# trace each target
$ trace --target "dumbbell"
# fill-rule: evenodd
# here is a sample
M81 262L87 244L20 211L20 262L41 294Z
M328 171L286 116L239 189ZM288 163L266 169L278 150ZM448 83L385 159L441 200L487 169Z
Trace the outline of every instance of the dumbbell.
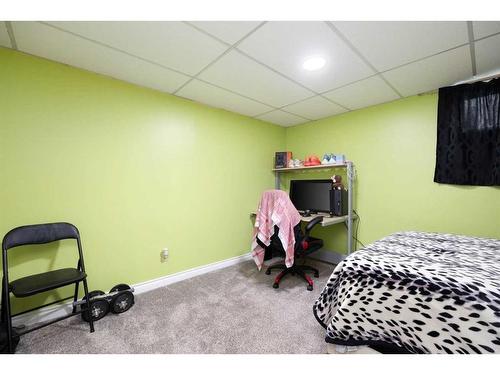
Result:
M110 301L110 309L112 313L117 314L124 313L133 306L135 302L133 292L135 290L126 284L118 284L111 289L109 294L113 295Z
M90 311L92 316L92 320L95 321L102 319L110 311L115 314L119 314L125 312L134 305L134 301L133 288L126 284L118 284L111 289L107 294L100 290L93 291L88 294L90 301ZM87 322L89 321L89 313L86 307L87 297L85 296L79 301L74 302L72 306L76 306L80 305L82 319Z
M88 295L90 301L90 310L92 317L92 321L97 321L101 319L109 313L110 307L109 303L103 296L106 294L100 290L91 291ZM87 297L88 296L84 296L81 301L74 302L74 306L81 305L81 316L84 321L89 322L90 319L89 314L89 310L86 309Z

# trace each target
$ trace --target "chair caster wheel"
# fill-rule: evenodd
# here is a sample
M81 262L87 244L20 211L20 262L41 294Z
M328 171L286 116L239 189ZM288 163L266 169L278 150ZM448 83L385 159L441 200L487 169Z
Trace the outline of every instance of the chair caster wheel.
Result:
M312 285L308 285L307 288L308 291L312 291L313 290L313 286Z
M274 290L275 289L279 288L279 284L278 283L274 283L273 286Z
M315 273L314 276L315 278L319 278L319 273Z
M266 275L270 275L271 273L271 271L270 270L266 270L265 273Z

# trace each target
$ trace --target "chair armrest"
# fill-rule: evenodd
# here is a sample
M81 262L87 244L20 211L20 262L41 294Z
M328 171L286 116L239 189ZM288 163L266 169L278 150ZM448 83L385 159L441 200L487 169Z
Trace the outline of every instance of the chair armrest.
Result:
M312 220L306 225L305 230L305 234L308 235L311 230L312 230L314 226L323 221L323 216L318 216Z
M305 230L303 241L308 241L310 232L313 228L315 226L321 222L323 221L323 216L317 216L306 225Z

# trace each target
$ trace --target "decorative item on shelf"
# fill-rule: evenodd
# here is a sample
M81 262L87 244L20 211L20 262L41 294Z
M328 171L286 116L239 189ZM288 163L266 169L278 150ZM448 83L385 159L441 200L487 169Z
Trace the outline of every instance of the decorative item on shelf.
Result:
M292 152L291 152L285 151L287 152L276 152L275 155L275 168L284 168L288 167L290 160L292 160Z
M333 190L343 190L344 188L343 184L342 183L342 177L339 175L335 175L331 177L333 184Z
M339 164L344 164L345 162L345 155L341 154L327 153L325 153L321 162L322 165Z
M331 164L331 159L332 161L333 154L325 153L321 162L321 164L325 165L327 164Z
M344 164L346 160L345 159L345 155L343 154L336 154L334 155L332 154L336 164Z
M288 164L289 169L290 168L294 168L301 167L303 166L303 161L298 159L291 159Z
M321 165L321 162L317 155L310 155L308 156L307 156L304 162L304 166L314 166Z

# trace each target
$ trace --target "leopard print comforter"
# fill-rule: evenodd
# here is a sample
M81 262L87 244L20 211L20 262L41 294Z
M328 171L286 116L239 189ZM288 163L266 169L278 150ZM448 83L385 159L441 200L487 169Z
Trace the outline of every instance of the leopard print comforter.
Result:
M411 353L500 353L500 240L468 237L459 235L413 232L401 232L384 238L354 253L338 264L313 308L316 319L326 330L326 341L333 344L350 345L389 345Z

